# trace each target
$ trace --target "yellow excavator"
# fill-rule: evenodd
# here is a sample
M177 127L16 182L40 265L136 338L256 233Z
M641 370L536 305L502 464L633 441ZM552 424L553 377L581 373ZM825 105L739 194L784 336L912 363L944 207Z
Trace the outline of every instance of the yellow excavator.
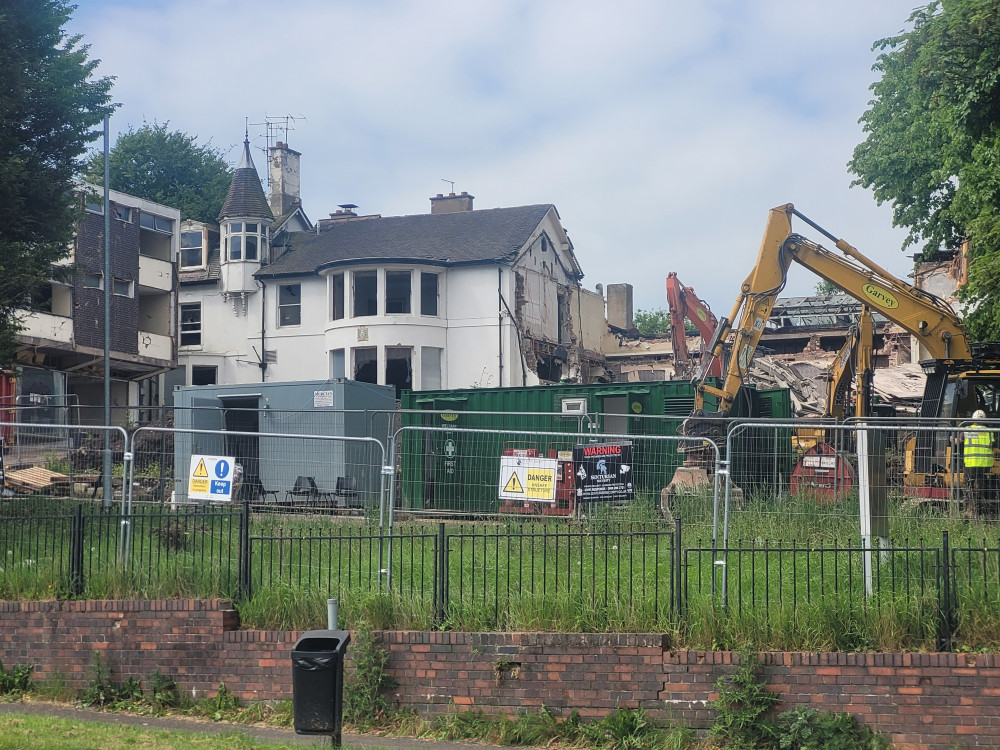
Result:
M771 209L755 267L745 281L729 316L721 318L707 347L706 358L726 358L721 386L710 385L705 378L693 380L695 388L694 410L682 429L687 436L718 437L746 375L778 295L784 287L791 263L798 263L909 332L929 357L920 362L927 377L920 415L931 423L970 416L975 409L983 409L992 417L1000 414L1000 345L972 343L960 318L945 300L901 280L796 210L791 203ZM903 479L908 493L926 497L947 497L950 488L962 478L951 465L950 441L944 432L919 431L907 441ZM791 230L793 216L832 241L840 255ZM870 363L857 366L857 378L870 371ZM714 410L706 410L706 399L716 402ZM861 392L858 400L863 404L867 395Z
M858 320L849 329L845 343L838 353L832 364L828 374L826 407L824 416L841 420L851 412L852 384L854 395L854 415L858 417L869 416L872 396L871 392L873 372L874 331L872 314L869 306L863 303Z

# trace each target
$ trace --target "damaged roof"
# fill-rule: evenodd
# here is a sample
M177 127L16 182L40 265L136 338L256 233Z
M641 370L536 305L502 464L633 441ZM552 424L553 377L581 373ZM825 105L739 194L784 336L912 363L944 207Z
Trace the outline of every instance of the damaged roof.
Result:
M300 232L287 235L285 252L268 266L257 272L260 277L277 277L315 273L322 268L346 263L407 261L446 266L513 262L550 210L554 210L552 203L516 207L489 209L437 214L426 214L392 217L361 217L327 223L320 232ZM573 252L569 250L573 271L582 277Z
M860 315L862 303L846 293L826 296L779 298L775 303L769 321L769 328L785 329L790 327L803 328L846 328L854 324ZM873 310L873 321L878 325L883 325L889 321L885 317Z

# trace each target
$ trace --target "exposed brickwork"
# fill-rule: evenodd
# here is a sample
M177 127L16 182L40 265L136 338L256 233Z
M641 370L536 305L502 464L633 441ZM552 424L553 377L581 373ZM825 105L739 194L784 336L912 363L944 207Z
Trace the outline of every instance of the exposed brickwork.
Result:
M618 706L641 707L655 717L704 728L711 723L716 680L734 670L739 658L730 652L671 651L664 636L657 634L605 634L386 632L380 638L390 654L390 673L399 685L393 696L397 703L427 715L465 708L508 713L545 706L559 714L575 709L587 717L603 716ZM85 687L93 652L99 652L116 679L147 678L155 668L175 678L185 692L214 694L221 683L246 700L280 700L292 698L290 654L297 632L239 631L237 614L228 601L170 601L0 602L0 659L6 666L32 664L39 679L61 674L71 686ZM800 705L855 714L902 748L1000 746L1000 654L903 653L766 653L763 673L771 689L781 694L784 708Z
M74 318L74 333L77 344L99 349L104 347L104 290L84 288L84 271L101 273L104 266L104 215L87 212L79 224L75 250L75 263L80 272L76 273L73 280ZM133 209L133 222L122 222L112 212L110 239L111 274L113 278L132 280L138 285L139 259L139 236L138 211ZM111 347L113 351L138 355L138 324L139 318L138 293L130 297L112 295L111 308Z

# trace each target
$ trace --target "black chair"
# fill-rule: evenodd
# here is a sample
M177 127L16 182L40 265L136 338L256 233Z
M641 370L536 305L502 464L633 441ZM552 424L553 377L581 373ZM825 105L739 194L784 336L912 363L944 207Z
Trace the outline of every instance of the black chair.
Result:
M334 493L336 497L345 498L345 506L352 507L359 505L358 499L359 495L357 488L357 479L353 476L339 476L336 481L336 488Z
M285 491L285 502L288 503L294 502L296 498L301 498L307 501L319 499L319 490L315 482L314 477L308 476L298 476L292 489Z

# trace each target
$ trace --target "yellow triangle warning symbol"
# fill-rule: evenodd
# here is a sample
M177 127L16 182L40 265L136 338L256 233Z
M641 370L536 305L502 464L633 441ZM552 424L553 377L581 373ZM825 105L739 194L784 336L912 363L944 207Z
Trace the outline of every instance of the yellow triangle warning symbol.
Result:
M524 494L524 490L516 473L513 473L504 488L503 492Z
M207 477L208 473L204 459L202 457L199 462L193 473L193 477Z

